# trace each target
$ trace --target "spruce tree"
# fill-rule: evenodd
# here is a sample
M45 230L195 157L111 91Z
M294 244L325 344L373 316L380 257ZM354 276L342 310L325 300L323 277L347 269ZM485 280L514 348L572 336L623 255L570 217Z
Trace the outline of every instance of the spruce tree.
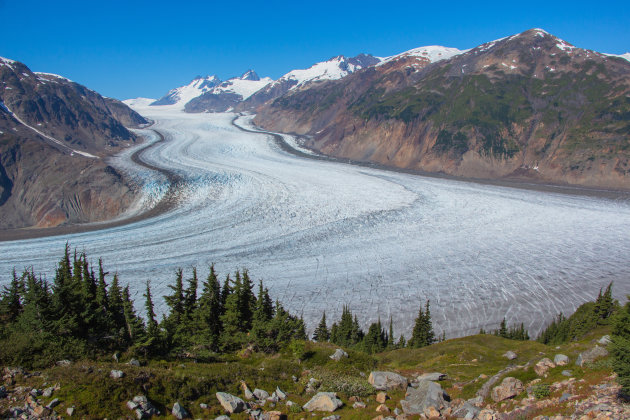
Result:
M221 289L221 302L222 314L226 313L225 312L225 307L227 300L228 296L233 292L232 281L229 274L227 274L223 284L223 287Z
M393 319L391 315L390 314L389 328L387 344L387 348L392 349L396 347L395 339L393 327Z
M14 268L12 275L12 280L9 286L4 286L4 289L0 297L0 326L4 326L9 323L15 322L23 309L22 298L24 286L23 285L23 278L28 274L26 273L19 279Z
M115 273L108 292L108 301L109 315L111 319L113 332L115 335L122 338L126 336L125 331L127 328L124 311L124 302L121 287L120 289L118 274Z
M190 318L196 308L197 302L197 293L198 283L197 272L196 267L193 267L193 271L192 276L188 281L187 287L184 294L184 312L187 318Z
M197 307L194 315L196 336L195 341L199 344L207 346L214 351L218 350L220 333L222 328L220 319L222 312L220 285L216 275L214 265L211 265L207 279L202 285L202 292L199 298Z
M315 330L313 336L313 340L319 342L325 342L329 340L330 338L330 334L327 327L326 322L326 315L324 311L322 317L318 326Z
M617 381L622 386L622 390L626 395L630 396L630 295L627 297L629 300L616 316L611 337L611 341L610 350L613 361L613 368L618 376Z
M141 319L136 313L134 308L132 299L130 297L129 287L128 285L123 289L122 298L123 311L126 329L128 343L138 343L143 342L146 338L144 324Z
M146 346L151 347L155 347L160 340L160 335L159 328L158 324L156 320L156 315L154 311L154 305L152 300L152 296L150 287L150 283L147 279L146 286L146 290L144 295L145 299L145 308L147 340Z
M408 343L409 347L413 348L417 348L421 347L426 346L426 327L425 316L422 305L420 307L419 312L417 317L415 321L414 327L412 331L412 336Z
M425 314L426 341L426 345L430 345L434 343L435 341L435 334L433 329L431 316L430 311L430 301L428 300L426 301L425 312L424 316Z

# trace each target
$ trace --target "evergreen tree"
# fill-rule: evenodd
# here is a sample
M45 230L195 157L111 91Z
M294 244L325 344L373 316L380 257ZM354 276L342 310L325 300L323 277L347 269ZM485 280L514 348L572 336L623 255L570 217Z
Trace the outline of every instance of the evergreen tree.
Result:
M229 273L225 278L223 286L221 289L221 303L222 313L223 315L225 311L225 307L227 300L228 296L233 292L232 281L229 275Z
M224 307L224 312L220 319L223 328L220 337L220 346L223 351L232 351L240 348L246 341L246 335L242 328L241 319L239 311L239 295L237 291L242 285L236 283L235 292L228 295ZM239 275L238 278L240 283Z
M326 322L326 315L324 311L322 317L318 326L315 330L313 336L313 340L319 342L325 342L329 340L330 338L330 334L327 327Z
M430 311L430 302L428 299L426 302L425 308L425 312L426 336L426 344L429 345L433 344L435 341L435 334L433 329L431 316Z
M503 318L500 325L497 335L504 338L507 338L507 331L506 320L507 319Z
M424 312L422 306L420 307L418 316L415 321L414 327L412 333L412 337L409 342L408 345L413 348L417 348L427 346L434 343L435 337L433 330L430 312L430 307L429 300L427 300L425 305Z
M120 289L118 274L115 272L108 294L108 302L109 314L112 324L112 332L121 339L126 336L125 330L127 329L127 325L124 310L124 302L121 287Z
M202 290L194 316L196 328L196 336L195 341L199 344L207 346L214 351L218 350L219 338L222 328L220 319L222 312L220 285L216 275L214 265L211 265L207 279L202 285Z
M613 330L611 336L611 342L610 349L613 362L613 368L618 376L617 381L622 386L622 390L626 395L630 395L630 294L628 297L629 301L625 305L619 312L613 325Z
M197 302L197 292L198 284L197 271L195 267L193 267L193 272L192 276L188 281L187 287L185 291L184 298L184 312L187 318L191 318L193 313L196 308Z
M26 273L19 279L14 268L12 275L12 280L9 286L4 286L4 290L0 296L0 326L4 326L9 323L16 321L23 309L22 300L24 290L23 278L27 275Z
M395 349L396 347L394 332L393 327L393 319L391 315L390 314L389 329L387 344L387 348L390 349Z
M68 337L81 335L82 331L81 325L82 299L80 294L81 290L81 266L79 265L75 254L74 273L70 261L69 245L66 244L65 252L57 267L53 285L52 306L53 318L56 320L54 329L57 334Z
M175 285L168 285L168 288L174 292L170 295L164 296L166 303L170 310L167 318L168 324L168 328L174 329L178 327L180 324L184 315L185 301L183 283L183 270L179 267L176 271Z
M108 307L108 302L107 285L105 277L107 273L104 272L102 259L99 259L99 267L98 282L96 296L97 303L99 307L107 311Z
M130 297L129 287L128 285L123 289L122 296L122 303L128 343L140 343L146 341L144 324L141 319L136 313L134 308L132 299Z
M401 349L406 347L407 345L407 343L403 334L401 334L399 338L399 340L397 344L396 345L397 348Z
M154 310L154 305L152 301L152 296L150 287L150 283L147 279L146 286L146 291L144 295L145 299L145 305L147 341L144 346L150 347L154 347L158 344L160 337L159 327L155 317L156 317Z

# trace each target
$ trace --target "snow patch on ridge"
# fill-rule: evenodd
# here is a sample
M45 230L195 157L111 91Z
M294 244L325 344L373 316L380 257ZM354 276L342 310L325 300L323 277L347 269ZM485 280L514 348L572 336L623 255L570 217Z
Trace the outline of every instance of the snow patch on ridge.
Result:
M426 46L420 47L404 52L400 54L385 58L381 63L377 64L377 66L403 58L414 57L427 60L431 63L439 62L439 61L451 58L466 52L469 50L460 50L456 48L446 47L433 45L431 46Z

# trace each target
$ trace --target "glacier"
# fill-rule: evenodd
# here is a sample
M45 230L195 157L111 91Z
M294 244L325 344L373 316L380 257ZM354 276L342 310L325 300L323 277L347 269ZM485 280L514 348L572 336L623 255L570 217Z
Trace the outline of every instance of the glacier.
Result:
M505 316L508 324L523 322L533 336L559 312L569 314L582 303L595 297L600 289L613 280L615 297L621 300L630 292L630 204L627 200L549 192L423 176L297 156L282 149L269 134L244 132L232 124L235 114L187 114L168 106L148 106L138 101L135 109L156 122L153 127L166 138L143 153L143 159L155 166L171 169L186 180L177 191L178 205L159 216L126 225L76 234L0 243L0 286L9 283L13 267L19 272L27 264L51 281L66 242L96 262L101 256L108 272L118 272L123 284L128 283L141 314L143 285L150 279L159 311L165 310L163 299L180 266L188 277L194 265L203 278L213 262L221 276L247 267L254 280L263 279L273 298L278 298L289 310L303 316L311 332L325 310L329 322L337 319L346 303L364 326L380 318L386 324L391 315L396 336L404 332L408 337L420 306L429 298L436 334L455 337L495 328ZM132 165L128 152L110 162L146 183L144 204L153 202L165 192L164 180ZM238 125L249 126L251 117L238 117Z

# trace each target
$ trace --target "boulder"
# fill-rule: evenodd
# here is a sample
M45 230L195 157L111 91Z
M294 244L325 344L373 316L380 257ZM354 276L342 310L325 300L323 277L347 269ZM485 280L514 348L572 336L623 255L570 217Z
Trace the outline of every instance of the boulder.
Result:
M422 380L429 381L441 381L445 379L446 379L447 375L442 373L437 372L433 372L431 373L425 373L421 375L420 374L417 378L418 381L424 381Z
M468 419L472 419L476 418L481 410L474 405L468 402L463 402L465 403L452 413L453 417L458 418Z
M568 377L572 376L572 371L570 370L564 370L560 373L564 376Z
M373 385L376 390L380 390L403 389L407 388L408 382L407 378L403 376L393 372L378 371L374 371L369 374L368 382Z
M179 420L185 419L190 417L190 415L184 407L178 402L176 402L173 406L172 411L172 415Z
M286 420L287 416L283 414L279 411L270 411L263 414L262 419L267 420Z
M556 366L564 366L568 364L569 362L569 357L563 354L556 354L554 358L554 362Z
M357 402L353 402L355 403L351 406L355 409L364 409L366 408L366 404L362 402L358 401Z
M217 417L216 416L215 420L230 420L230 417L226 415L221 415Z
M120 370L111 370L110 375L111 378L115 379L119 379L124 377L124 372Z
M555 364L548 358L542 358L534 367L534 369L535 373L539 376L544 376L550 368L555 368Z
M66 410L66 414L71 417L72 417L75 411L75 408L73 407L68 407Z
M425 408L424 413L425 416L430 419L433 418L439 418L440 416L440 411L438 410L433 406L430 406Z
M140 367L141 365L139 361L137 359L133 358L127 363L127 364L131 366Z
M608 351L604 348L597 345L595 347L587 351L580 353L576 361L576 365L581 367L588 363L591 363L597 359L608 355Z
M286 393L282 391L278 386L275 391L275 393L278 399L282 401L286 399L287 397Z
M73 363L69 360L65 359L56 362L57 366L69 366Z
M335 351L331 356L329 356L332 360L339 361L344 358L348 358L349 357L347 353L343 350L338 348Z
M511 377L505 377L502 382L501 385L494 387L491 394L492 398L495 402L503 401L507 399L512 398L524 391L523 383L519 380L515 378Z
M598 344L605 346L606 346L611 343L611 340L610 335L605 335L598 340Z
M235 413L239 413L245 410L246 406L245 402L241 399L228 393L218 392L215 394L219 402L224 409L230 414Z
M270 397L269 393L263 390L259 389L256 388L253 392L253 394L257 400L265 400Z
M411 415L416 414L424 414L425 409L431 406L439 410L448 405L449 397L438 383L427 381L420 381L418 388L408 387L405 398L406 399L399 401L405 414Z
M54 398L53 400L49 402L49 403L46 407L50 409L51 409L59 405L60 401L58 398Z
M559 397L559 402L563 402L568 400L574 395L564 392L560 398Z
M322 420L341 420L341 416L337 415L332 415L322 418Z
M47 398L51 397L55 389L56 388L52 387L53 386L47 388L42 391L42 396L46 398Z
M250 400L254 399L255 397L247 385L244 381L241 381L241 388L243 392L245 399Z
M508 351L502 356L506 357L509 360L513 360L517 358L518 357L516 353L512 351Z
M143 419L149 418L155 415L159 415L160 413L145 396L140 395L134 397L132 401L127 401L127 408L134 412L138 420Z
M201 409L205 410L209 408L208 404L204 403L200 403L199 406Z
M343 402L337 398L336 393L332 392L319 392L309 400L303 407L304 410L309 412L316 411L326 411L331 412L343 406Z

